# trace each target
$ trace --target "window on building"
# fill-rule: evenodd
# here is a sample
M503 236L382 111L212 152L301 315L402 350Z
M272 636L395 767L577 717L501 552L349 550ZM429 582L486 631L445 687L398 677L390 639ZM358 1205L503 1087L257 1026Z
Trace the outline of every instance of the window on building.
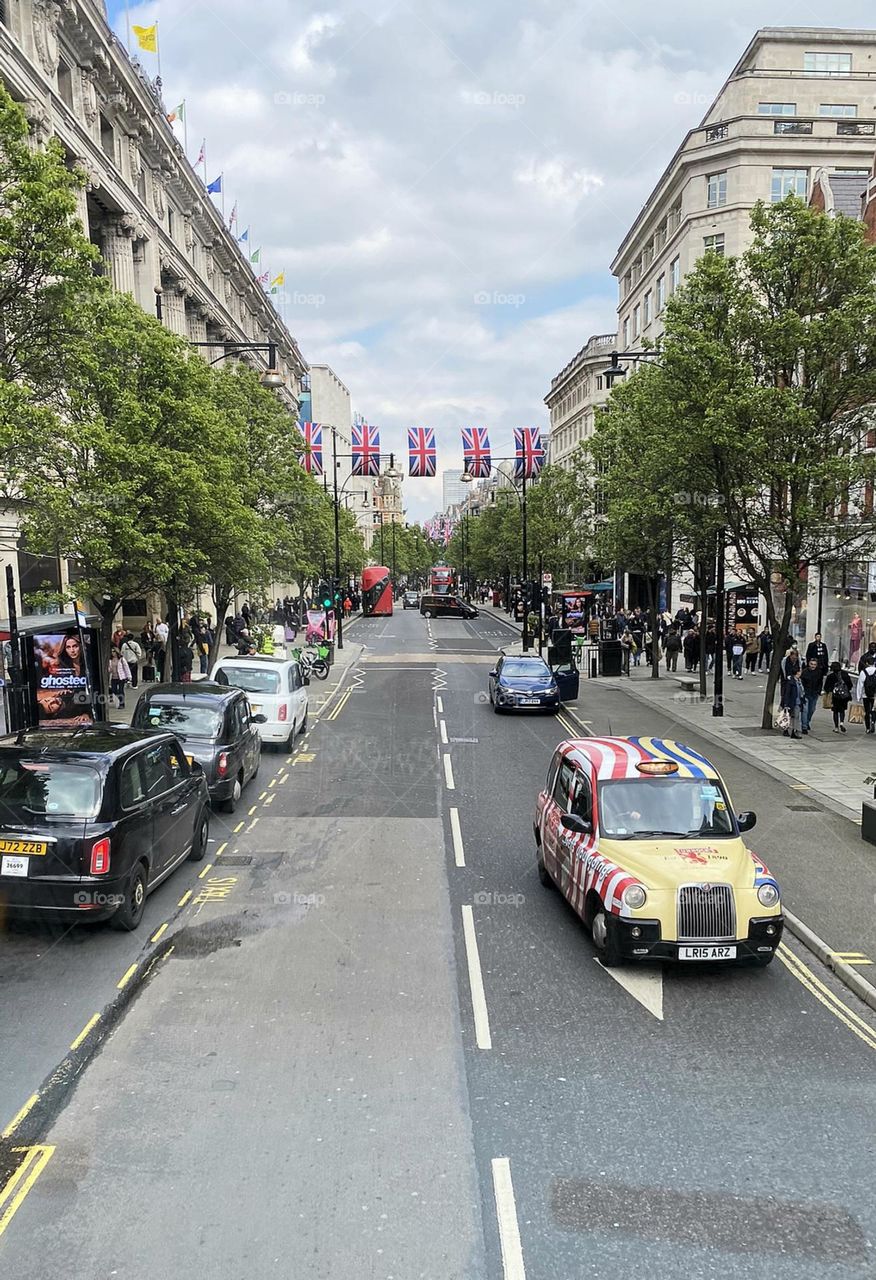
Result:
M727 171L707 175L707 208L715 208L727 204Z
M656 282L656 313L659 315L665 309L666 291L666 283L665 276L661 275Z
M722 233L709 235L704 237L704 252L710 252L718 254L720 256L724 256L725 252L725 235Z
M664 221L657 229L655 233L655 252L659 252L665 245L667 237L666 222Z
M107 156L114 162L116 158L115 149L115 135L113 127L110 121L101 113L100 118L100 132L101 146Z
M868 168L837 168L832 171L845 176L860 176L869 177L872 171Z
M667 235L670 236L677 230L680 225L682 212L682 202L680 196L671 208L667 216Z
M604 379L603 375L596 375L596 388L598 391L602 391L604 386Z
M629 293L632 286L632 274L631 270L628 270L623 277L623 296L626 297Z
M630 339L630 318L628 317L623 320L623 345L624 349L628 348Z
M635 339L639 337L641 330L641 305L637 304L634 309L633 314L633 338Z
M844 75L850 74L852 67L852 55L848 53L826 52L805 52L804 57L804 72L811 74Z
M774 168L772 172L771 189L771 202L779 202L790 194L794 194L802 198L806 198L808 187L808 169L784 169Z
M167 209L168 231L169 237L174 238L174 225L175 223L173 207L168 203Z
M632 264L632 283L636 284L641 277L642 269L642 261L641 256Z
M652 292L649 290L645 295L643 301L643 323L646 328L650 325L652 318Z
M857 117L858 109L856 104L821 104L819 107L819 115L823 117L840 118L853 118Z
M850 120L838 122L836 128L837 136L874 136L876 133L876 122L872 121L865 121Z
M705 141L708 143L725 140L729 135L729 128L727 124L722 123L706 129L705 134Z
M676 257L670 265L670 293L675 293L679 287L681 279L680 266L680 258Z
M648 242L643 251L643 267L646 268L652 263L654 256L654 246L653 239Z
M758 105L758 113L766 115L792 116L796 115L796 103L780 102L760 102Z
M73 85L71 67L61 58L58 65L58 93L65 105L72 111L74 107Z

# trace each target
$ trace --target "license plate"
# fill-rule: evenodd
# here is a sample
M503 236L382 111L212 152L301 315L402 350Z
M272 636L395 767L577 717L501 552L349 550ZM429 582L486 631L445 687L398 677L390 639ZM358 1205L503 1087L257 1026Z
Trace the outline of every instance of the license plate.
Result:
M22 877L26 878L28 874L29 858L16 856L4 855L0 864L0 874L7 876Z
M31 856L45 855L47 851L47 842L15 839L0 839L0 855L7 854L19 854Z
M732 960L736 958L736 946L711 945L707 946L679 946L679 959L695 961L726 960Z
M539 705L541 700L536 697L529 697L520 699L521 705Z

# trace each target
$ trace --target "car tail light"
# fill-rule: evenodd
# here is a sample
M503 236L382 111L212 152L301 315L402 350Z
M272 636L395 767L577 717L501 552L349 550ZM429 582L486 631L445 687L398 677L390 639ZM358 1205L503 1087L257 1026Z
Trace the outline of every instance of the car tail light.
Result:
M286 721L287 717L287 707L284 702L279 709L279 714L278 718L280 722Z
M217 765L217 772L219 777L223 777L227 774L228 768L228 753L224 751L219 754Z
M92 847L90 865L90 875L96 875L106 874L110 867L110 852L111 846L110 839L106 837L94 843Z

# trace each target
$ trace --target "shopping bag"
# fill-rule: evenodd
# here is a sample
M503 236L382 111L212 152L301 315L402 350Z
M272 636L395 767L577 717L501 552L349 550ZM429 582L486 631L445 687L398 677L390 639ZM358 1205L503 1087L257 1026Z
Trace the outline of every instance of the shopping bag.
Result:
M781 707L776 714L775 721L775 727L780 730L785 731L790 727L790 714L787 708Z
M832 692L822 693L822 707L826 710L832 710L833 702L833 697Z
M848 720L850 724L864 724L864 710L862 704L858 703L852 703L849 708L848 713Z

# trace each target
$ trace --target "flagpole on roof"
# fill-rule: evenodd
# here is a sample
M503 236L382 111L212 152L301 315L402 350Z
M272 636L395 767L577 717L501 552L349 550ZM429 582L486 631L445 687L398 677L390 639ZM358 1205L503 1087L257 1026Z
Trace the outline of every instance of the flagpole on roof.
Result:
M131 26L130 17L129 0L125 0L126 31L127 49L130 58L131 48Z

